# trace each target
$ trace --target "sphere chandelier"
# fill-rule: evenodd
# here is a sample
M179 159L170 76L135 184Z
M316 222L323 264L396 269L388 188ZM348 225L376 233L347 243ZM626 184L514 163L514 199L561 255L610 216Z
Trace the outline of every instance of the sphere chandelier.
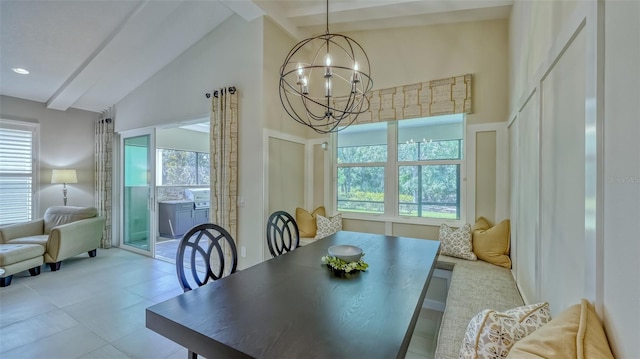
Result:
M361 45L348 36L330 33L328 16L329 10L327 1L326 34L304 39L296 44L288 54L280 70L280 81L279 90L281 102L288 115L298 122L309 127L322 134L339 131L354 122L358 115L369 110L369 100L368 95L373 86L369 60Z

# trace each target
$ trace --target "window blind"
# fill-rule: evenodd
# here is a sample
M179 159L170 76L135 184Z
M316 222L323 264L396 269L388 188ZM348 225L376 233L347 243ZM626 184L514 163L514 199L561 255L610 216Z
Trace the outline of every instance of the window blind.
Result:
M35 173L34 163L35 153L35 127L31 125L24 125L8 123L0 123L0 204L0 225L28 221L32 219L33 207L33 193Z

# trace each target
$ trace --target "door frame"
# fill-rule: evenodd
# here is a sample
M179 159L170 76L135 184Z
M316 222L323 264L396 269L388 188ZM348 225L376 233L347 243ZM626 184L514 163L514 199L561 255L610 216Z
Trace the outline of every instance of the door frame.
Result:
M148 210L150 211L149 216L149 250L147 251L124 243L124 222L125 211L121 207L118 214L119 226L119 239L118 243L119 247L124 249L150 257L155 258L155 244L158 233L157 224L157 217L156 184L155 176L156 168L156 159L155 152L156 146L155 141L156 131L156 127L149 127L132 130L123 131L119 133L118 184L118 199L122 207L124 204L124 157L124 147L125 139L148 135L149 137L149 171L150 173L148 182L149 186Z

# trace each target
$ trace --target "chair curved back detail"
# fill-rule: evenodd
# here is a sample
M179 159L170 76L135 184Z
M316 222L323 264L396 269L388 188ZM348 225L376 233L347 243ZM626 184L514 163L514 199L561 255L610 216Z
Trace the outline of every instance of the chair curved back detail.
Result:
M288 213L284 211L276 211L270 215L267 225L267 240L269 249L272 257L275 257L299 247L299 232L297 224L292 216Z
M235 243L232 237L224 228L212 223L206 223L195 226L184 235L180 241L176 257L176 267L179 282L185 292L205 284L210 280L216 280L234 273L237 268L237 251Z

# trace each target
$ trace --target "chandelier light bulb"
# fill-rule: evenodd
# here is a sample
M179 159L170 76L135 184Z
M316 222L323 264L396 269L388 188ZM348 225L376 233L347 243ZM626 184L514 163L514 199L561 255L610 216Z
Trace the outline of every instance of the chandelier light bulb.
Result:
M360 81L359 67L357 62L355 62L354 65L354 71L352 76L352 80L351 80L354 85ZM356 86L353 86L353 90L351 91L355 91L357 90Z
M297 85L303 86L302 80L303 80L304 71L303 67L301 63L298 63L298 68L297 73L298 77L297 80Z
M332 77L333 73L332 74L331 61L332 63L330 54L326 53L328 54L325 57L325 63L326 67L325 68L325 77L327 78Z

